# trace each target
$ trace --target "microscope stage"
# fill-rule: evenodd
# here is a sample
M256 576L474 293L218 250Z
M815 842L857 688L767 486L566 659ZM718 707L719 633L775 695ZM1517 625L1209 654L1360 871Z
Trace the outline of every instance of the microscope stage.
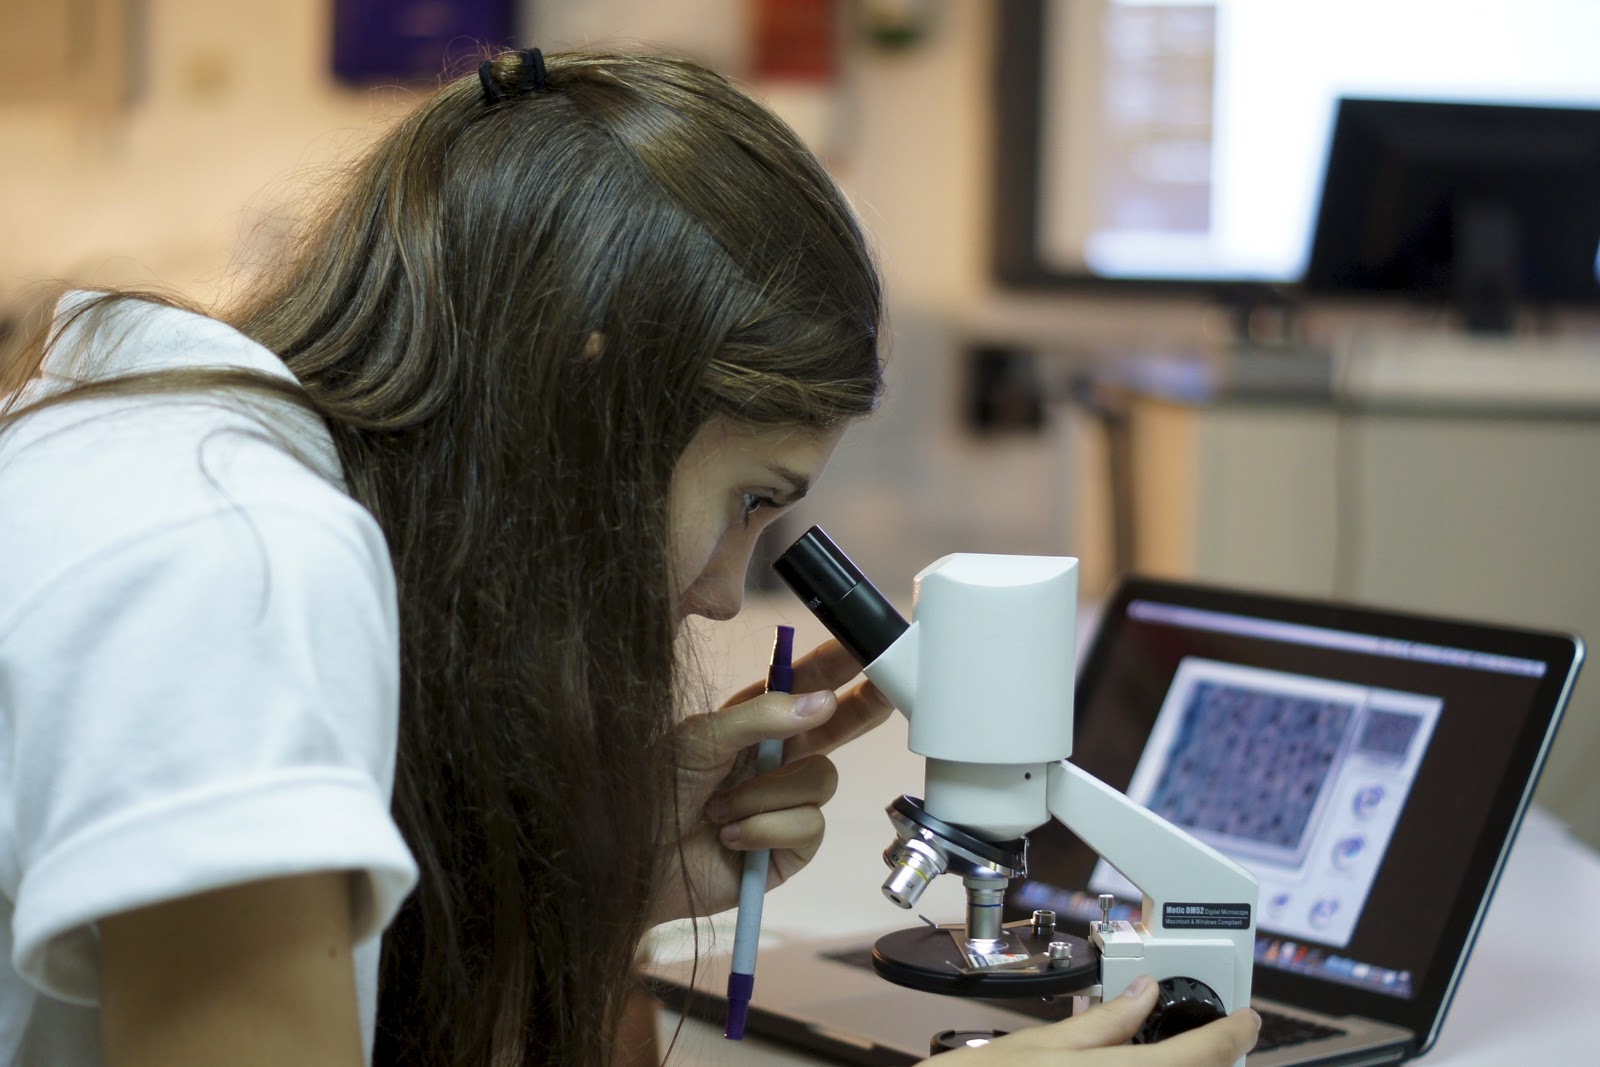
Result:
M1078 992L1099 982L1099 954L1085 939L1060 932L1037 934L1024 923L1006 927L1008 949L1021 958L1035 958L1027 965L994 967L974 966L959 946L962 931L926 926L896 931L876 940L873 951L873 968L882 978L909 988L937 994L991 998L1053 996ZM1071 945L1071 962L1048 961L1049 943L1063 940Z

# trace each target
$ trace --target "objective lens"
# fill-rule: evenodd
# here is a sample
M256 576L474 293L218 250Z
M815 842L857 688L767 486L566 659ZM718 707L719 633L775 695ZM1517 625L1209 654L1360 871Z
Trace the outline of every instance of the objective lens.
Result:
M891 902L904 909L912 908L934 878L945 871L945 861L936 851L920 841L904 841L898 840L884 852L884 860L890 867L890 873L883 884L882 891Z

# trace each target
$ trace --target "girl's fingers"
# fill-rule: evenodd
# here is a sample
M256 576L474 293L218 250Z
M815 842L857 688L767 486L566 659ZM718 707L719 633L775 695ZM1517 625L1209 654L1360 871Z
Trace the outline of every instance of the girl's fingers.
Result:
M1158 1052L1150 1061L1151 1067L1187 1067L1194 1064L1203 1067L1229 1067L1243 1057L1256 1043L1261 1023L1260 1017L1251 1008L1240 1008L1223 1019L1170 1038L1150 1047Z
M796 692L825 689L839 689L861 672L861 664L834 639L820 645L794 661L792 689ZM728 704L739 703L756 698L765 691L765 681L759 681L743 688L729 699Z
M727 767L742 751L770 738L789 738L827 721L839 704L831 689L797 694L768 693L740 702L731 702L718 711L689 717L679 724L679 765L692 771Z
M859 673L859 664L836 640L817 647L794 664L794 697L765 691L764 684L752 684L729 698L717 712L685 720L683 737L693 745L693 763L698 766L717 766L733 759L741 750L767 738L786 738L785 759L792 760L826 754L883 724L893 709L887 698L871 683L863 679L824 708L817 707L821 692L831 694ZM808 698L808 705L788 703ZM802 714L809 705L812 715Z
M1119 996L1095 1006L1087 1012L1060 1023L1024 1030L993 1043L997 1051L1002 1045L1019 1055L1026 1050L1075 1050L1108 1049L1123 1045L1139 1030L1157 1003L1158 985L1150 976L1140 976ZM1127 1064L1137 1063L1142 1067L1231 1067L1254 1046L1260 1023L1259 1015L1245 1007L1223 1019L1158 1043L1128 1050Z
M803 806L765 813L722 826L717 835L726 847L739 851L758 849L772 849L776 857L781 850L796 853L800 863L789 865L791 874L794 867L801 866L815 854L823 838L826 822L819 807Z
M776 770L714 794L708 799L705 809L708 820L720 825L736 822L764 813L805 806L819 807L832 798L837 787L838 775L833 763L824 756L817 755L784 764Z
M796 689L840 688L861 673L862 664L836 640L830 640L818 646L803 656L794 665Z
M839 696L837 709L829 719L815 727L789 739L785 747L786 758L796 758L816 754L827 754L881 725L892 713L893 707L885 696L871 682L863 680Z
M1052 1064L1069 1060L1074 1063L1153 1067L1233 1067L1255 1043L1260 1019L1250 1008L1239 1009L1226 1018L1153 1045L1125 1046L1145 1021L1157 1001L1157 984L1150 976L1140 976L1122 994L1064 1022L1021 1030L996 1040L980 1049L953 1051L962 1063L987 1061L1014 1064Z
M1084 1049L1120 1045L1131 1039L1143 1024L1156 1004L1158 990L1156 982L1148 976L1138 976L1121 995L1096 1005L1083 1014L1074 1016L1065 1022L1043 1029L1039 1036L1052 1047L1066 1049Z

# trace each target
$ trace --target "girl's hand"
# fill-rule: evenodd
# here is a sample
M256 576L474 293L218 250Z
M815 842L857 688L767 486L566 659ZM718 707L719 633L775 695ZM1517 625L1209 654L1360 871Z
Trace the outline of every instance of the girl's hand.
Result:
M826 754L883 722L893 708L877 689L865 680L837 696L834 691L860 673L859 663L836 642L829 641L794 664L794 695L766 692L760 682L736 694L716 712L688 717L678 727L677 832L684 856L681 867L675 850L665 856L661 888L652 910L652 923L721 911L736 905L745 850L771 848L768 888L781 884L812 859L821 842L825 825L820 808L834 793L838 775ZM754 748L762 739L784 739L784 762L772 773L751 779Z
M1233 1067L1255 1044L1261 1020L1251 1008L1239 1009L1223 1019L1153 1045L1126 1045L1154 1008L1157 997L1157 982L1142 975L1122 995L1063 1022L1026 1029L997 1039L981 1047L951 1051L940 1062L940 1067L980 1067L984 1064L1030 1065L1035 1063L1055 1067Z

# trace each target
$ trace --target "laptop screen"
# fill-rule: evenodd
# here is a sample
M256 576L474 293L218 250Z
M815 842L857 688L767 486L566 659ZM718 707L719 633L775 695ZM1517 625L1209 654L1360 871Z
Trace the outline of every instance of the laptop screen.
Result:
M1427 1032L1454 985L1456 973L1537 772L1579 653L1572 638L1135 578L1126 583L1108 605L1078 684L1073 762L1248 867L1259 879L1256 994L1332 1012L1355 1012ZM1014 918L1043 906L1083 923L1099 916L1098 893L1116 894L1118 918L1137 915L1140 893L1059 824L1030 833L1029 877L1013 885L1007 901Z

